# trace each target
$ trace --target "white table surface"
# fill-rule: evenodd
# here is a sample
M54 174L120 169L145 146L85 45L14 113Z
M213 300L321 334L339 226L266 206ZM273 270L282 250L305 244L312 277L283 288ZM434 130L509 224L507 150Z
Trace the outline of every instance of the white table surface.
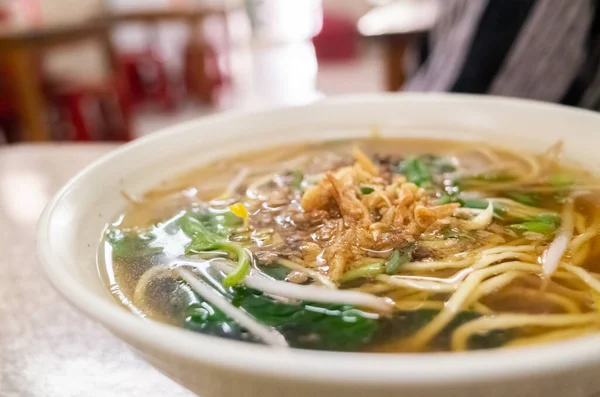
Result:
M191 397L190 393L155 370L129 350L127 346L101 327L74 310L52 287L46 279L36 258L35 235L36 222L47 201L66 181L85 165L115 147L102 144L68 145L33 145L5 146L0 148L0 397Z

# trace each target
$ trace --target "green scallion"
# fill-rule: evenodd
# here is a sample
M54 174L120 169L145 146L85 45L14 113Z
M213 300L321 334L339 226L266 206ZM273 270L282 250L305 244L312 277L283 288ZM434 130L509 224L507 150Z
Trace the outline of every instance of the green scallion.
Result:
M504 194L511 199L522 204L534 207L540 206L540 196L534 193L529 193L517 191L511 191Z
M405 248L401 250L396 249L385 263L385 272L389 275L397 274L398 272L404 264L409 263L412 259L412 246Z
M372 263L365 266L345 272L340 278L338 282L343 283L360 278L367 277L375 276L383 273L384 269L382 263Z
M366 186L360 188L361 194L366 195L370 194L370 193L374 192L374 189L370 187Z
M559 215L555 213L543 213L536 216L527 219L521 222L514 224L510 226L513 230L520 232L520 233L529 232L537 233L546 235L554 233L558 228L560 226L561 220Z
M429 184L433 182L433 176L429 168L423 159L418 157L414 157L406 160L400 165L400 170L406 177L408 181L413 183L419 186L423 186Z

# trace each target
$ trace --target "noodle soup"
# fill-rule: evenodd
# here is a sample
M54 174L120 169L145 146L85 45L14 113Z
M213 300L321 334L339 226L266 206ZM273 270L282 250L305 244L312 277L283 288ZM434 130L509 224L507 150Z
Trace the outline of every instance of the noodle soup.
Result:
M124 193L129 202L127 209L106 231L99 252L99 266L113 295L137 315L210 335L273 346L341 351L400 352L456 351L517 346L555 341L595 332L600 327L597 237L600 229L600 210L593 194L599 187L596 177L560 159L560 143L536 155L471 142L376 138L335 141L275 148L220 160L168 181L136 198Z

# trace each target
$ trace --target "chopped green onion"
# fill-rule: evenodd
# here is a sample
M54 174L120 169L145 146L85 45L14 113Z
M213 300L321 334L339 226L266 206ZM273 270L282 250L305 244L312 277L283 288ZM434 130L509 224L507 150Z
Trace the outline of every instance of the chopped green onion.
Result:
M397 172L406 176L407 180L417 185L418 186L425 187L429 186L435 182L437 177L443 178L444 174L456 171L456 168L451 159L430 154L425 154L415 157L409 157L397 166Z
M533 217L533 219L538 220L542 222L553 224L559 226L561 222L561 218L559 214L558 213L550 212L545 212L537 215L538 216Z
M441 205L443 205L451 203L458 202L458 197L451 195L447 194L443 194L438 200L438 204Z
M515 181L515 176L505 173L482 173L484 174L479 174L466 179L484 182L495 183Z
M244 279L250 268L250 259L249 255L244 248L237 244L231 243L220 243L214 248L218 249L222 249L226 251L231 252L237 257L237 264L233 272L229 273L223 280L223 285L227 287L234 286L238 284Z
M363 195L367 195L375 191L374 190L374 189L370 187L364 186L366 187L361 187L360 190Z
M439 161L437 164L440 172L443 173L449 173L454 172L456 171L456 167L452 164L448 162Z
M344 273L339 279L340 283L344 283L356 279L366 277L374 276L383 273L384 269L382 263L374 263L367 265L360 268L354 269Z
M460 238L464 235L459 232L459 230L448 225L438 232L443 239Z
M302 183L304 179L304 173L300 170L295 170L292 174L292 178L290 184L290 186L297 190L301 190L302 188Z
M554 213L543 213L533 217L529 218L522 222L514 224L510 226L512 229L522 233L526 232L530 232L542 234L546 235L554 233L560 225L561 220L559 215Z
M413 157L404 161L400 166L400 170L406 177L408 181L413 183L418 186L422 186L433 182L433 177L429 168L425 162L421 158L417 157Z
M483 210L487 208L489 204L489 201L484 199L459 199L456 201L460 203L462 207L465 207L475 209L483 209Z
M552 185L556 187L567 187L573 184L574 182L573 178L571 175L563 173L557 173L550 175L548 178L548 182Z
M511 225L511 228L519 232L531 232L535 233L544 234L544 235L553 233L557 229L552 225L541 222L527 221L517 224Z
M388 275L392 275L398 273L401 267L412 260L412 245L402 250L395 250L390 257L385 263L385 270Z
M539 206L540 202L540 196L534 193L530 193L515 191L510 192L506 192L505 195L513 200L522 204L535 207Z
M489 200L485 199L475 199L461 198L456 196L444 195L438 200L439 204L459 203L462 207L485 210L489 204ZM497 203L494 203L494 212L498 215L502 215L506 213L507 209L503 206Z
M428 167L431 170L436 174L442 174L446 173L455 172L456 168L450 159L448 158L430 154L420 155L420 158Z

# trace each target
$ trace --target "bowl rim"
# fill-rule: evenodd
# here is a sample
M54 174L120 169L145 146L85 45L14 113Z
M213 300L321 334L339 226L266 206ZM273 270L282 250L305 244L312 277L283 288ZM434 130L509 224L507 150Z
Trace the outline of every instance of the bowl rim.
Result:
M463 102L467 107L469 103L485 101L491 105L500 104L545 111L576 113L580 117L591 117L600 125L600 114L587 110L528 100L464 94L426 93L378 93L327 98L308 105L278 107L265 110L238 110L205 117L176 125L126 144L108 153L90 164L69 180L49 202L39 220L37 228L37 247L38 257L47 276L55 288L73 305L88 316L121 335L129 335L143 345L149 344L160 350L217 368L259 376L329 383L389 385L447 384L485 382L493 380L540 376L600 364L600 334L539 346L458 353L400 354L348 353L272 348L198 334L176 327L142 319L93 293L78 283L62 263L67 259L53 249L50 240L52 220L57 207L73 188L81 183L89 172L157 140L163 140L193 125L197 131L208 121L237 119L251 114L262 113L267 117L284 109L303 107L316 108L330 104L352 104L376 101L419 102Z

